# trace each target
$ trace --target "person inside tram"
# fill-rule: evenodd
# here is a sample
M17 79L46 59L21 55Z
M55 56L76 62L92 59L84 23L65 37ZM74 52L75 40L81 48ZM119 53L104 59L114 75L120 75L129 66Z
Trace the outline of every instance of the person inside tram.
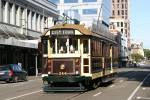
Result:
M64 53L65 52L63 46L61 46L59 52L60 53Z
M70 45L70 52L73 53L75 52L73 45Z

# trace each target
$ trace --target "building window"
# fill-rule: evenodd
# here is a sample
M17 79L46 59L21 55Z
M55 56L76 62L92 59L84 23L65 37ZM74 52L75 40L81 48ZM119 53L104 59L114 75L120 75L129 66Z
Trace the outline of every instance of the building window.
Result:
M115 4L113 4L113 9L115 9Z
M124 10L121 11L122 15L124 15Z
M115 15L115 11L113 9L112 14L113 15Z
M121 22L121 27L123 27L123 22Z
M125 34L127 34L127 29L125 29Z
M127 4L125 4L125 8L127 9Z
M117 8L119 8L119 4L117 4Z
M83 13L84 15L93 14L97 14L97 9L83 9Z
M57 10L57 13L60 14L60 10Z
M127 23L125 23L125 28L127 28Z
M122 9L124 9L124 4L122 4Z
M124 0L121 1L124 2Z
M118 4L120 1L121 0L118 0Z
M83 2L97 2L97 0L83 0Z
M121 30L122 34L123 32L123 27Z
M114 3L114 0L111 1Z
M2 1L2 8L3 12L1 12L2 16L2 22L7 22L5 20L6 16L5 7L6 1Z
M78 9L74 9L70 10L64 10L64 13L69 16L71 16L72 12L74 14L78 14L79 13Z
M126 9L125 11L125 15L128 15L128 13Z
M78 3L78 0L64 0L64 3Z
M117 21L117 27L121 26L120 25L119 21L118 23Z
M60 3L60 0L47 0L49 1L56 4Z
M118 15L120 15L120 11L118 9Z

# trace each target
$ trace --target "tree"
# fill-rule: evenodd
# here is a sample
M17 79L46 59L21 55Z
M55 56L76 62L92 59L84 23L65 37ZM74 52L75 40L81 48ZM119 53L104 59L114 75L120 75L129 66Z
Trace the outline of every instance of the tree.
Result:
M137 62L138 62L144 59L145 58L141 55L137 53L133 54L131 54L132 59Z
M150 49L144 49L144 53L146 58L149 60L150 58Z

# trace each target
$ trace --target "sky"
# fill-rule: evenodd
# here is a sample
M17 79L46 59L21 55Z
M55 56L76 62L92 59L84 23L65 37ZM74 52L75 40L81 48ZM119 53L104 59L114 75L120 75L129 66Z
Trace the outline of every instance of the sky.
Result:
M150 49L150 0L129 0L131 1L130 4L131 13L130 11L131 16L130 14L131 18L131 39L137 40L138 41L142 41L144 46L143 47L147 49Z

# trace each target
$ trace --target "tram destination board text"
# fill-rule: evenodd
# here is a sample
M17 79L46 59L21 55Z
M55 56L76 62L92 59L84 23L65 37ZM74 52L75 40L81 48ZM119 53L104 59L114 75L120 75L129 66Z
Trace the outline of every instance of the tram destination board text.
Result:
M53 29L55 30L51 30L50 34L51 32L51 35L75 35L75 31L70 29L62 29L64 30L60 29Z

